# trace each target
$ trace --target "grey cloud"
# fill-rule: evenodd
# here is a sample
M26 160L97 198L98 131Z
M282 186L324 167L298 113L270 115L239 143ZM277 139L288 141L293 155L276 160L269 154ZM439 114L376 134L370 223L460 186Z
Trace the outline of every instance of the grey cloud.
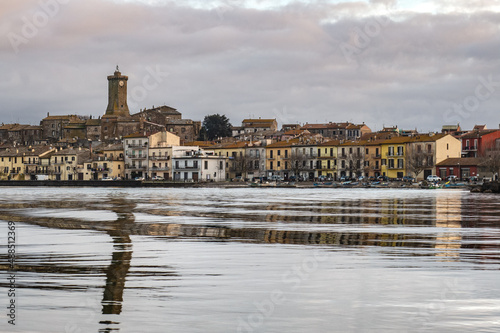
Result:
M111 74L116 63L129 78L129 91L141 85L150 68L159 67L170 75L136 104L138 108L166 103L179 109L186 117L201 120L206 113L226 113L235 125L248 115L281 117L284 109L291 122L353 120L380 129L382 125L397 124L402 127L429 130L443 125L443 111L474 92L478 76L493 74L500 80L500 65L496 57L500 44L499 13L483 10L467 14L452 13L436 15L394 11L390 21L354 58L356 62L347 62L340 48L341 43L353 43L353 32L375 22L375 17L365 17L371 6L386 5L394 7L394 1L378 1L332 4L322 1L295 3L271 10L259 10L243 7L228 7L221 16L217 9L196 9L170 2L160 6L147 6L134 3L121 4L105 1L71 1L32 39L15 54L5 37L0 43L0 69L5 75L0 93L4 106L0 113L1 121L10 123L13 115L22 122L36 123L48 112L55 114L73 113L103 115L107 101L107 75ZM2 31L21 31L20 15L28 16L38 9L36 0L10 6L1 4ZM471 127L476 122L496 126L500 91L496 91L471 118L463 120L463 125Z

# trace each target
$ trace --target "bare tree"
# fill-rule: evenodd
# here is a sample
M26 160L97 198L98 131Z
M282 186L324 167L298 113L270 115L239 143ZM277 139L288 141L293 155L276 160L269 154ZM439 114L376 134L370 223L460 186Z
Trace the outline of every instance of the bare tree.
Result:
M251 160L246 156L245 152L241 152L240 154L234 154L232 159L230 163L231 163L230 171L235 173L238 177L238 175L242 177L242 178L246 178L248 172L250 168L250 164Z
M365 167L364 164L364 158L362 153L354 152L349 154L346 157L345 164L346 162L345 167L346 171L348 171L350 176L354 176L358 177L361 176Z
M414 149L408 149L406 159L406 167L411 176L413 174L416 178L424 169L429 168L434 166L433 156L432 152L427 152L423 150L419 150L412 148Z
M490 149L486 151L485 151L484 155L480 158L480 166L486 170L487 172L491 172L493 176L493 180L496 173L497 176L500 172L500 149Z
M289 168L294 174L297 178L299 176L301 171L306 171L310 170L308 160L308 156L298 150L299 149L295 150L292 149L290 156L288 159L289 164Z

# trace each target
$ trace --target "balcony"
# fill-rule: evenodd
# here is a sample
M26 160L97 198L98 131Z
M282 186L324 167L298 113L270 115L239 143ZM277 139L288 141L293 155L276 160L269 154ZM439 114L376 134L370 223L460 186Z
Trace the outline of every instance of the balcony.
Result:
M147 159L147 155L129 155L128 157L132 159L143 160Z
M170 160L170 156L151 156L150 155L149 160L156 161Z
M463 151L477 151L477 146L467 146L463 148Z
M199 166L176 166L175 169L176 171L183 170L198 170L199 168Z
M379 154L373 154L371 155L372 159L376 159L381 158L381 155Z
M170 171L170 167L153 167L152 166L151 171Z
M129 166L126 166L126 169L133 170L146 170L147 168L146 166L142 166L133 165Z
M129 148L133 148L146 149L148 147L147 143L145 144L129 144L125 146Z

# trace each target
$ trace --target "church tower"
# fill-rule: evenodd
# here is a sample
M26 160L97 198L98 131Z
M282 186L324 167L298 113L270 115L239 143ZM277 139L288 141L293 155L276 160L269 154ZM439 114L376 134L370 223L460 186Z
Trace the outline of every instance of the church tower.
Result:
M120 73L118 65L113 75L107 77L108 81L108 105L104 117L111 117L115 116L122 117L129 117L130 115L127 103L127 86L128 76L124 76Z

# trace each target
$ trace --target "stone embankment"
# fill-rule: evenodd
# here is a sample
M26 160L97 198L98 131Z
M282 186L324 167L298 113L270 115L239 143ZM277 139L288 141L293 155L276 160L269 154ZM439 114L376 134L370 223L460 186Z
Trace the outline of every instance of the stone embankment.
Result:
M486 182L481 185L479 185L472 187L471 192L484 193L500 193L500 184L497 180L492 182Z

